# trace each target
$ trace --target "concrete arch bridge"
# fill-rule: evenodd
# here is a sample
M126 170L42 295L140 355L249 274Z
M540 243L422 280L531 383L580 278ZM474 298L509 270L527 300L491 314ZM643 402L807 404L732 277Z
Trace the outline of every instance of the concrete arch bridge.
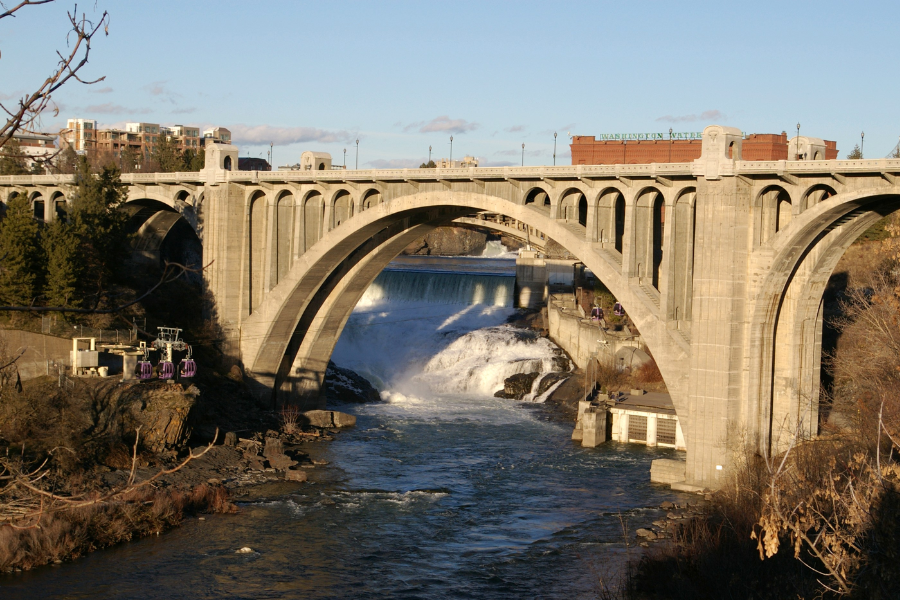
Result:
M131 186L190 192L203 243L204 263L214 262L205 280L216 301L217 314L258 393L283 401L316 403L329 356L355 304L383 267L413 240L452 220L476 218L487 227L492 220L478 217L487 212L558 242L593 271L628 310L660 367L682 424L687 450L686 482L714 488L728 469L727 448L740 440L767 454L783 449L794 434L809 436L817 433L823 292L829 276L846 248L875 221L900 207L900 160L804 161L741 161L741 131L712 125L703 132L702 157L692 163L541 167L319 171L233 172L238 148L222 145L208 147L206 168L197 174L149 174L122 177ZM10 177L0 179L3 189L50 189L64 182L37 177Z

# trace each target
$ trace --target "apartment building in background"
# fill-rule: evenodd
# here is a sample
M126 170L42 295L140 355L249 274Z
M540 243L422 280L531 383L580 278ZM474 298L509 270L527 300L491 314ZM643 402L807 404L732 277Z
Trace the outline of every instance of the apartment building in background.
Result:
M60 132L60 143L61 147L68 146L80 154L92 150L96 149L97 135L97 120L77 119L68 119L66 128Z
M139 122L127 122L124 129L110 128L98 129L96 121L83 119L68 119L67 128L60 133L61 143L70 146L77 152L81 153L92 150L107 151L117 154L127 149L139 154L151 155L162 135L180 151L191 150L198 153L209 140L218 143L231 143L231 134L229 130L219 127L207 130L201 135L199 127L182 125L164 126L157 123Z

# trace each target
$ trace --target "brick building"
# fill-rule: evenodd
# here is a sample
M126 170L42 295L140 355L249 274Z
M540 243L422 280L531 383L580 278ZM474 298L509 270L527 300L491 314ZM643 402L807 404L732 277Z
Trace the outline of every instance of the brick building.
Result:
M574 136L570 145L573 165L586 164L634 164L691 162L701 156L701 139L661 139L664 134L656 134L656 139L615 139L597 140L595 136ZM750 134L742 139L742 160L756 161L767 160L823 159L828 160L838 158L837 142L801 137L799 145L800 151L792 150L795 156L789 157L789 150L798 147L796 139L788 140L786 132L779 134ZM651 137L655 135L647 134L643 137ZM820 148L817 155L814 148ZM813 147L813 151L805 150Z

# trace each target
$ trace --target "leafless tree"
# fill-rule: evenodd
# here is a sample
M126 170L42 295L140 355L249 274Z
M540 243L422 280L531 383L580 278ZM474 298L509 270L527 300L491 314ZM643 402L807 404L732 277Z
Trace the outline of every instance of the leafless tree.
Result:
M71 80L90 85L103 81L105 77L89 80L83 79L79 73L88 62L93 38L101 30L108 35L109 15L105 10L98 21L89 20L83 12L79 18L77 4L72 11L67 13L71 28L67 38L68 53L57 51L58 61L57 66L37 89L24 95L13 106L0 103L0 107L7 115L6 123L0 126L0 147L4 146L18 130L30 130L44 111L51 108L58 114L58 110L53 103L51 95ZM56 0L21 0L17 5L9 7L0 0L0 20L7 18L16 18L24 8L51 3Z

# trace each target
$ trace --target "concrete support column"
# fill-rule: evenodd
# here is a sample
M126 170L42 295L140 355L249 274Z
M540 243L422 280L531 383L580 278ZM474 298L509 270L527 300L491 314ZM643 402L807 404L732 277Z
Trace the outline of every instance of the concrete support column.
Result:
M647 423L646 442L647 446L657 446L657 432L658 416L655 414L647 414Z
M585 197L587 204L586 235L586 242L598 242L598 213L597 198L595 197L589 199L587 193Z
M740 427L740 400L744 393L743 371L749 224L749 187L738 178L727 177L715 180L698 180L694 261L696 271L704 275L694 280L693 300L696 312L705 317L692 323L688 405L687 415L680 415L687 448L686 482L703 487L715 488L721 486L720 477L725 473L729 424Z

